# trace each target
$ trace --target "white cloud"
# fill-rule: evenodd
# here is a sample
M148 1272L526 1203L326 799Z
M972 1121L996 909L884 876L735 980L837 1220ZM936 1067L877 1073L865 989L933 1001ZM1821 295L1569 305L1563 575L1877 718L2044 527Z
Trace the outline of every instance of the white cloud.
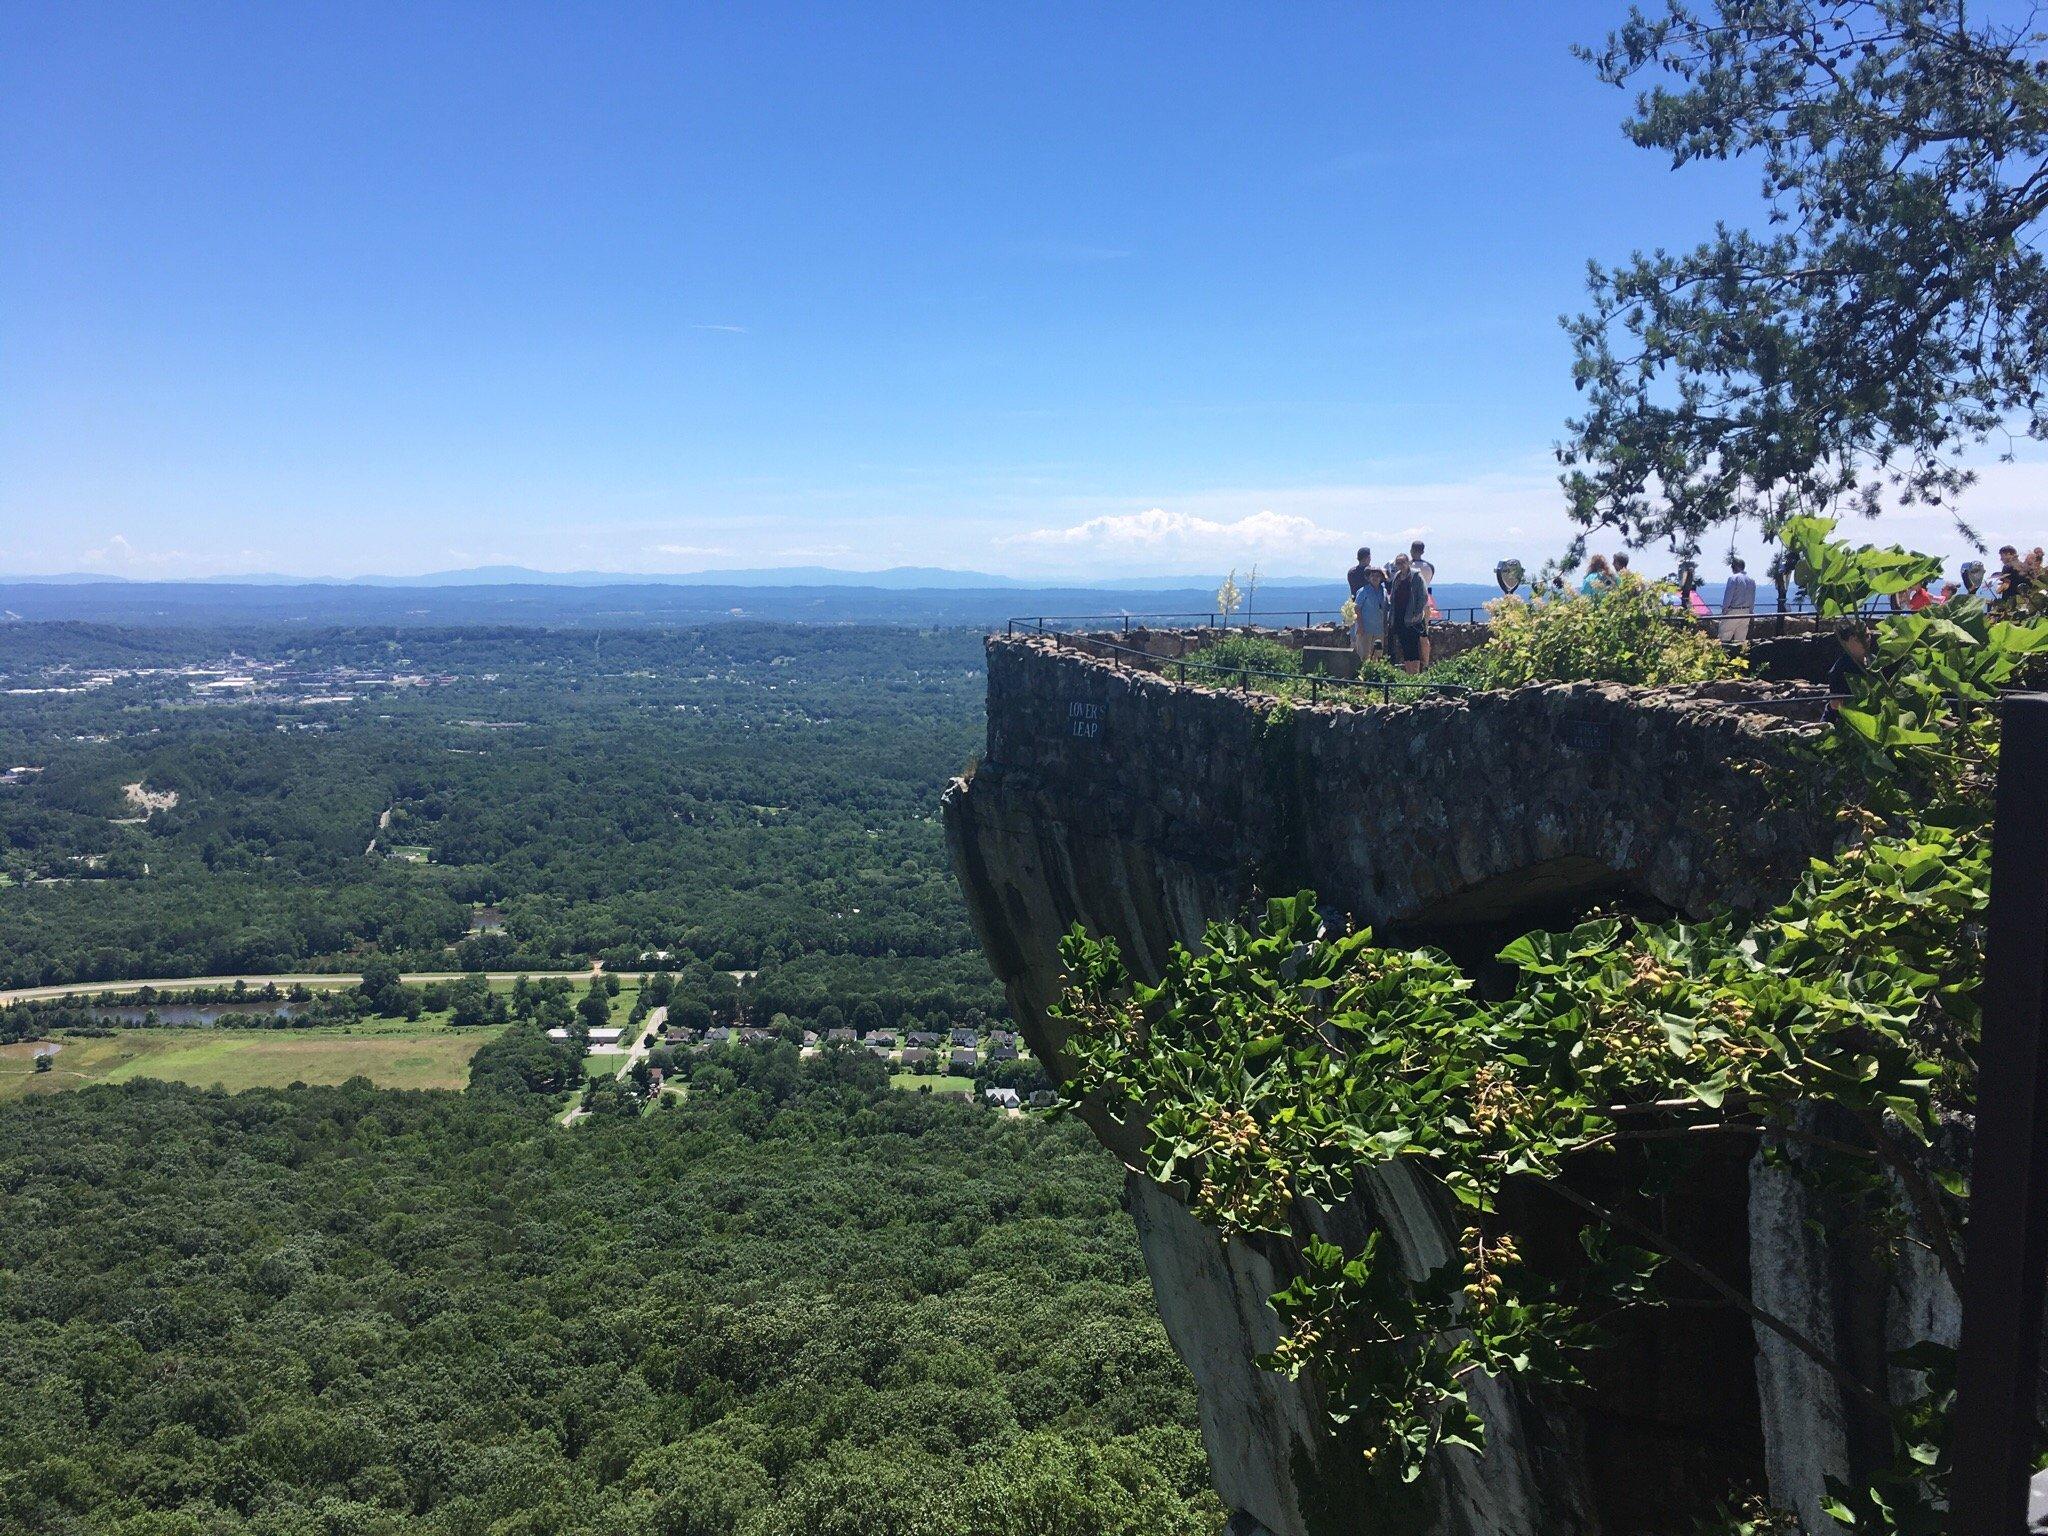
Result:
M651 547L650 553L672 558L709 558L723 556L732 552L724 546L698 545L679 543L661 543Z
M1087 575L1207 573L1257 560L1276 578L1326 576L1349 565L1353 550L1366 545L1381 553L1425 538L1441 575L1453 580L1482 577L1507 546L1527 560L1562 546L1570 532L1548 460L1535 457L1442 480L1392 474L1378 480L1181 489L1173 492L1168 506L1133 513L1101 496L1041 499L1035 517L1024 496L1012 516L1045 525L1064 510L1068 519L1005 537L1019 565L1041 572Z
M196 557L183 550L148 551L137 549L125 535L116 533L107 538L101 546L85 551L79 559L86 568L116 571L144 570L159 571L169 567L191 565Z
M1347 536L1305 516L1262 510L1228 521L1154 507L1140 512L1102 515L1070 526L1036 529L1008 536L1004 542L1023 546L1097 552L1112 556L1164 550L1177 561L1199 556L1221 558L1294 554L1341 545Z
M747 334L747 327L741 325L726 323L696 323L691 328L697 330L736 334Z

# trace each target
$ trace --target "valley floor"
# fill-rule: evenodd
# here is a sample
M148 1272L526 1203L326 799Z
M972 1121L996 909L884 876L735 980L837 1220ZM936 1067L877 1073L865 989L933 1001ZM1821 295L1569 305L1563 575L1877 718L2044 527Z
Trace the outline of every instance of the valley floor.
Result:
M375 1021L348 1027L275 1030L204 1028L125 1029L104 1037L63 1036L51 1041L27 1041L0 1046L0 1100L146 1077L232 1091L294 1084L337 1085L360 1075L386 1088L461 1088L467 1081L469 1059L501 1026L456 1029L444 1024ZM56 1048L48 1071L36 1071L34 1057Z

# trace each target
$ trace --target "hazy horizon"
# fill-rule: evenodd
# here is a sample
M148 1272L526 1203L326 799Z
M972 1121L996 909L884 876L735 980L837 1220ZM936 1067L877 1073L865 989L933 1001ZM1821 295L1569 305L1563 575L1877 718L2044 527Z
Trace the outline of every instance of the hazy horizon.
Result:
M786 567L963 569L1043 583L1216 575L1256 563L1301 579L1335 579L1361 542L1385 551L1422 536L1445 578L1480 581L1504 555L1537 565L1569 537L1550 451L1576 401L1560 315L1582 307L1585 264L1760 218L1753 166L1670 166L1621 134L1628 102L1568 53L1621 21L1611 0L1573 0L1454 26L1426 6L977 13L939 6L684 12L647 4L591 11L17 7L0 19L0 325L0 572L192 579L254 572L341 579L497 566L642 577ZM1962 511L1993 542L2048 543L2048 455L1992 464ZM1942 515L1888 516L1880 534L1962 559L1963 544Z

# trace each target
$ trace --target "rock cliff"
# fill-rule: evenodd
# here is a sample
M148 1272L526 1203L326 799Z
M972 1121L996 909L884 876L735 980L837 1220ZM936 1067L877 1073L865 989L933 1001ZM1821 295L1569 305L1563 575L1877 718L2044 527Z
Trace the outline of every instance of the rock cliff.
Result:
M1032 1045L1058 1073L1063 1039L1046 1013L1059 988L1056 941L1074 922L1116 938L1136 972L1156 975L1169 950L1257 896L1313 887L1333 914L1407 942L1432 941L1479 970L1504 939L1531 926L1569 922L1597 903L1688 914L1769 904L1834 836L1830 789L1790 746L1819 727L1820 697L1802 685L1746 682L1662 691L1574 684L1371 707L1342 702L1283 709L1264 697L1179 685L1124 651L1095 655L1073 638L1018 636L990 640L987 752L943 801L951 853L980 939ZM1490 1384L1476 1398L1489 1427L1487 1456L1445 1455L1434 1470L1437 1527L1450 1534L1681 1530L1730 1471L1768 1477L1775 1499L1816 1519L1822 1473L1851 1471L1866 1436L1830 1382L1735 1312L1702 1306L1627 1331L1594 1389L1565 1404ZM1328 1465L1312 1383L1292 1383L1254 1364L1278 1335L1266 1298L1296 1272L1287 1243L1222 1243L1158 1186L1133 1173L1128 1197L1166 1328L1196 1378L1215 1484L1243 1530L1293 1536L1362 1529L1341 1506L1342 1471ZM1938 1336L1954 1305L1932 1276L1850 1277L1803 1224L1819 1215L1796 1182L1728 1159L1663 1215L1735 1283L1796 1311L1813 1329ZM1347 1244L1382 1229L1417 1275L1447 1256L1455 1231L1433 1194L1398 1171L1318 1219ZM1130 1166L1139 1159L1113 1124L1095 1130Z

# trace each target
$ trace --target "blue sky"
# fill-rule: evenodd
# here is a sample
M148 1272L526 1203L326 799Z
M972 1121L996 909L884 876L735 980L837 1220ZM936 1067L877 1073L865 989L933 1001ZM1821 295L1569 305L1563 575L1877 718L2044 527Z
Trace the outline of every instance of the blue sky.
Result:
M1355 542L1424 534L1447 574L1478 576L1504 552L1537 560L1563 540L1549 450L1574 402L1558 314L1579 305L1586 258L1690 241L1755 207L1747 169L1670 169L1619 134L1627 102L1567 53L1617 19L1620 4L1518 5L662 5L10 6L0 33L0 571L400 573L485 563L652 572L776 564L937 564L1045 576L1341 568ZM1996 534L2048 538L2048 472L1996 469L1970 510ZM1895 532L1952 546L1938 522Z

